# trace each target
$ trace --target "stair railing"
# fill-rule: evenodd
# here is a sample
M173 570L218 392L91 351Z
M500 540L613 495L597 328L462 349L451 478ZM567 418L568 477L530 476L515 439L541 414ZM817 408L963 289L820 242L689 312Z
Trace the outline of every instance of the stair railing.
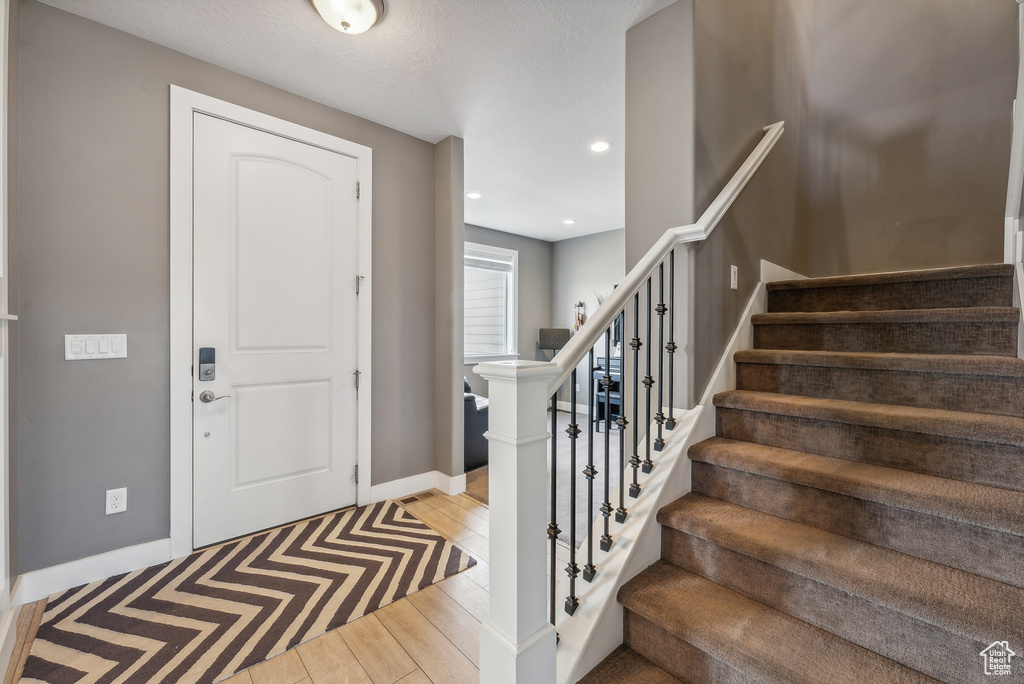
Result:
M1004 225L1004 263L1021 263L1024 250L1024 242L1021 231L1022 192L1024 192L1024 10L1022 6L1023 0L1017 0L1018 48L1018 76L1016 94L1013 109L1013 124L1011 146L1010 166L1008 180L1007 201Z
M689 246L707 239L784 132L784 121L764 128L764 137L696 223L667 230L551 362L515 361L479 364L474 370L489 382L489 474L490 542L489 617L480 630L480 681L490 684L552 684L556 677L556 622L559 606L571 616L580 604L575 585L580 574L585 582L599 582L601 569L595 562L595 538L604 552L616 543L610 520L621 523L629 516L628 500L643 496L637 472L650 472L655 465L651 452L663 449L668 431L675 427L678 404L675 355L681 350L686 358L683 404L690 404L692 393L693 249L686 250L689 263L681 313L686 316L683 347L676 344L676 250L679 245ZM569 438L568 520L559 520L558 391L567 380L570 398L565 431ZM563 524L568 524L567 566L569 594L563 598L555 595L563 553L559 543ZM578 550L577 477L586 478L585 548ZM586 430L581 430L578 406L578 367L586 360L587 375ZM613 363L613 337L621 344L617 391ZM586 465L582 469L576 444L586 433ZM606 425L596 463L595 446L601 421ZM627 360L623 343L627 323L632 331ZM617 431L618 456L612 456L612 423ZM626 461L626 429L631 424L630 455ZM615 467L619 476L614 493L609 476ZM632 399L627 420L624 388ZM602 489L596 489L595 480L603 472ZM581 552L586 557L581 573L579 564ZM600 518L599 529L594 531L594 518Z

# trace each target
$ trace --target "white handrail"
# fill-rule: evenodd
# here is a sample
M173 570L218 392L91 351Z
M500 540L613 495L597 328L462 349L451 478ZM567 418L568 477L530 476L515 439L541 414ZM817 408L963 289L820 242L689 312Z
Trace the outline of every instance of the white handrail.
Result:
M677 244L704 241L712 232L772 149L784 131L784 120L765 127L765 135L720 193L694 224L668 229L625 277L605 301L551 361L559 367L559 372L549 384L549 393L554 393L599 340L628 302Z
M1024 14L1021 10L1021 4L1024 0L1018 0L1018 77L1016 95L1013 110L1013 123L1005 218L1004 255L1006 264L1021 261L1021 247L1019 238L1022 200L1024 189Z

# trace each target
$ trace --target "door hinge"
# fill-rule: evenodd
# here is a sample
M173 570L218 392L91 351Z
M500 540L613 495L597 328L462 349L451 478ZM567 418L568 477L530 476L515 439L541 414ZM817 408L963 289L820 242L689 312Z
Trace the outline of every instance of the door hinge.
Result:
M360 199L361 192L361 188L360 183L361 182L357 181L356 186L356 199Z
M361 285L364 278L363 276L357 275L356 278L356 294L359 295L361 291Z
M359 480L359 467L357 464L354 469L354 473L355 483L358 484Z
M357 370L353 372L354 378L354 382L357 398L358 396L358 392L360 385L360 381L361 371Z

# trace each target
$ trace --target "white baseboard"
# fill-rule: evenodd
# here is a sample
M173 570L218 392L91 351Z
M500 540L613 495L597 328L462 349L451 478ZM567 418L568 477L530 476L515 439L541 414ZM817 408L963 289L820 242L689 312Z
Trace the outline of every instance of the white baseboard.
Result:
M171 559L170 538L166 538L26 573L19 576L12 594L12 603L19 606L34 602L68 589L165 562Z
M803 275L791 270L762 259L760 262L760 280L765 283L792 280L800 280L807 279L807 276Z
M17 623L21 609L21 605L13 605L8 608L3 617L2 624L0 624L0 663L4 664L4 671L8 670L13 656L17 640Z
M558 410L567 412L570 412L572 404L567 401L558 401L557 406ZM576 407L578 416L586 416L588 411L588 406L585 404L577 404Z
M431 471L377 485L371 487L370 504L389 499L396 499L434 488L438 489L450 495L454 495L464 492L466 488L466 475L449 476L437 471Z

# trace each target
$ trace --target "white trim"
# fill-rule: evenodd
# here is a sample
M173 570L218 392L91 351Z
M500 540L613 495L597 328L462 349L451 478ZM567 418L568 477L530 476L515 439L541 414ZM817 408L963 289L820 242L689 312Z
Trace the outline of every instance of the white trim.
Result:
M199 112L356 158L361 195L359 202L359 271L363 278L358 299L358 367L361 372L361 384L357 409L357 459L360 475L357 491L357 504L371 501L371 420L372 243L372 152L370 148L176 86L170 85L170 483L171 487L170 544L172 558L192 552L192 370L193 362L192 222L193 116Z
M481 354L479 355L465 356L463 365L468 366L474 366L480 363L486 363L500 361L511 361L518 360L519 356L517 353L511 353L507 354L497 354L489 355Z
M172 558L171 551L172 547L170 538L166 538L133 546L22 574L15 585L14 598L17 605L23 605L43 599L55 593L121 574L135 571L166 562Z
M437 489L449 495L454 495L464 492L466 488L466 475L450 476L435 470L372 486L368 504L391 499L396 499L432 489Z
M3 619L3 623L0 627L0 663L3 663L5 671L9 669L11 660L17 643L17 623L21 610L21 605L11 605L5 613Z
M616 541L609 553L595 551L600 573L593 584L576 582L580 606L571 618L559 611L558 683L565 684L575 682L592 669L622 642L622 607L614 598L623 584L660 558L660 527L656 521L657 510L690 491L691 466L687 455L688 447L715 435L715 410L713 398L717 393L735 388L735 352L753 347L752 315L767 311L767 291L763 280L756 287L698 405L690 411L676 410L677 427L668 433L668 440L663 451L651 455L656 465L650 474L637 474L643 493L629 505L629 516L624 524L612 523L612 536ZM762 273L802 276L762 260ZM568 578L559 582L557 597L568 595ZM647 434L653 434L654 423Z
M763 259L760 262L760 281L766 283L782 281L801 280L808 279L806 276Z

